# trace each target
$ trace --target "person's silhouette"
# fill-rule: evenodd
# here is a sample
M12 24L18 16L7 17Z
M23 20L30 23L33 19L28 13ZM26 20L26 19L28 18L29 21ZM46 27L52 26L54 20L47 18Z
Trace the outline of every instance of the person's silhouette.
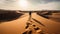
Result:
M29 22L31 19L32 12L30 10L29 15Z

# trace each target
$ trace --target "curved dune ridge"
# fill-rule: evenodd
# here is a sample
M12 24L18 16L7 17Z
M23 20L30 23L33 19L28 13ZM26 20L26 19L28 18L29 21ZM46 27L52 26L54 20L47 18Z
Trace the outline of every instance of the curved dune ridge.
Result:
M20 13L15 12L17 11L3 11L1 12L0 13L0 22L9 21L11 21L17 19L24 14Z

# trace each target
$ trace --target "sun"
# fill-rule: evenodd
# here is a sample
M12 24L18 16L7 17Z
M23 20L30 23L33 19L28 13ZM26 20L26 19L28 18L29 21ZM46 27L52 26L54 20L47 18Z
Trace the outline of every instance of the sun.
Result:
M28 1L26 0L19 0L18 3L20 6L20 7L25 8L29 7L28 6Z

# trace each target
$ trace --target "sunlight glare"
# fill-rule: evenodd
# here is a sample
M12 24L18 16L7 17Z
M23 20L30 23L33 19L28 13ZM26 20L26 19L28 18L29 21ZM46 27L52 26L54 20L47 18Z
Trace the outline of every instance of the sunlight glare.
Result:
M21 8L27 8L28 6L28 1L26 0L19 0L18 2Z

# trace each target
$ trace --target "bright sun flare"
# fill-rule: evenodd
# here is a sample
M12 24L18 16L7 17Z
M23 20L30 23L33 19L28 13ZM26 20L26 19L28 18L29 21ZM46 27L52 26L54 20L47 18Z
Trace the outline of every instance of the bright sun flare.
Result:
M20 6L20 7L25 8L29 7L28 6L28 1L26 0L19 0L18 2Z

